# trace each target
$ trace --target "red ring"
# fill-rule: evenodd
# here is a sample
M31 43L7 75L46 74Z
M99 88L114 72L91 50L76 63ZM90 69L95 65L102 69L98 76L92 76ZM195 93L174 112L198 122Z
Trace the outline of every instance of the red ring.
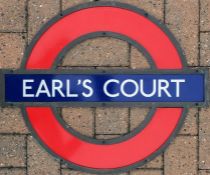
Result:
M40 38L33 49L27 61L26 70L35 69L50 69L58 55L65 46L78 38L89 33L101 31L109 31L125 35L134 40L145 48L150 54L158 69L180 69L183 67L180 55L171 41L165 33L156 25L145 17L131 11L124 9L110 6L108 7L97 7L84 9L73 13L66 16L52 25ZM112 169L126 167L145 159L155 152L168 140L180 121L183 112L183 108L158 108L149 124L145 128L144 130L129 140L120 143L109 145L99 145L86 142L67 132L57 121L50 107L26 107L26 111L31 125L43 143L54 153L68 162L81 166L94 169Z

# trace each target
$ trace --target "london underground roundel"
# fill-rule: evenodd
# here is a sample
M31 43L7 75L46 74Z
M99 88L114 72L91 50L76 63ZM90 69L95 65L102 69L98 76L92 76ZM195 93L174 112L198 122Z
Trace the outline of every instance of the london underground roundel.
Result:
M49 153L67 163L71 168L92 173L111 173L127 171L140 166L151 160L164 151L175 136L181 127L189 107L206 105L206 70L189 70L181 49L172 34L157 20L142 10L126 4L111 2L95 2L81 5L66 10L63 15L58 15L46 24L35 37L26 52L21 69L13 72L9 71L2 71L4 86L2 94L2 104L13 104L21 106L27 126L38 141ZM67 51L76 45L88 39L105 36L114 37L128 42L134 46L146 56L152 70L120 70L112 71L80 70L76 71L70 70L61 71L55 68ZM128 107L135 106L149 106L151 110L142 124L130 133L115 139L107 140L97 140L81 135L65 124L58 114L58 108L64 106L96 107L101 106L111 107L120 106Z

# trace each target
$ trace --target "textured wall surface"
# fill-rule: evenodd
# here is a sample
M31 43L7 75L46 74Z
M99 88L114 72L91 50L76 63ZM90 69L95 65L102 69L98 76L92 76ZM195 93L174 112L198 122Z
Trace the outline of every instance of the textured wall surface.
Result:
M210 67L210 0L118 0L118 1L132 4L145 10L167 25L180 43L185 53L189 67ZM89 0L0 0L0 68L18 69L20 65L24 50L35 34L45 22L57 14L74 5L92 1ZM201 109L191 108L183 127L177 137L164 154L158 157L144 166L130 172L121 174L124 175L210 175L210 109ZM87 173L78 172L70 169L63 163L56 160L38 145L27 129L21 115L20 109L12 107L10 108L0 108L0 175L87 175ZM149 68L149 65L143 55L137 51L134 47L125 42L111 38L98 38L85 41L68 52L63 62L59 65L58 69L111 69L124 69ZM147 114L149 109L145 108L62 108L61 112L63 119L74 129L85 135L99 139L107 139L117 137L131 131L141 123Z

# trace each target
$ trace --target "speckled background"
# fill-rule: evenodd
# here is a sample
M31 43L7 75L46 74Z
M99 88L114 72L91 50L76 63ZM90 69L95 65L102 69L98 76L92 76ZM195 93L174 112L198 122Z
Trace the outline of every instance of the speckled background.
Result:
M210 0L118 0L121 2L126 2L132 4L145 10L167 25L174 34L181 44L186 55L189 67L210 67ZM70 7L77 4L92 1L90 0L0 0L0 68L10 68L15 69L19 68L24 51L30 41L39 28L52 17ZM123 174L124 175L210 175L210 109L201 109L193 108L190 111L183 127L177 137L164 154L140 168ZM31 136L24 123L19 108L0 108L0 175L84 175L88 174L71 170L61 162L55 160L52 156L47 154L36 142ZM142 54L126 42L111 38L95 38L97 39L88 40L77 46L68 53L58 69L96 69L149 68L147 61ZM140 124L147 114L149 109L143 108L66 108L61 110L62 117L71 127L85 135L99 139L104 138L114 138L129 132Z

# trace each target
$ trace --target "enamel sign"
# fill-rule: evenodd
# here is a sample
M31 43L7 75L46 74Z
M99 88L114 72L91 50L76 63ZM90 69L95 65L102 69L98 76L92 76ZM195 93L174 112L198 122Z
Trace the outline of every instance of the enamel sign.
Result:
M188 68L185 57L178 43L169 30L157 20L142 10L127 4L112 2L96 2L80 5L66 10L63 15L58 15L46 24L35 37L26 52L21 68L17 70L1 70L0 77L1 86L0 91L1 106L14 105L21 107L27 125L33 135L44 148L55 157L62 160L74 169L92 173L109 173L124 172L143 165L163 152L174 138L183 124L189 107L200 107L208 105L207 88L208 72L204 69L192 69ZM78 44L88 39L107 36L123 40L135 46L148 59L151 69L145 70L75 70L56 70L57 65L69 50ZM143 123L129 134L110 140L98 140L81 135L70 127L66 125L59 115L58 108L68 106L91 107L130 107L134 106L141 107L148 106L151 110Z

